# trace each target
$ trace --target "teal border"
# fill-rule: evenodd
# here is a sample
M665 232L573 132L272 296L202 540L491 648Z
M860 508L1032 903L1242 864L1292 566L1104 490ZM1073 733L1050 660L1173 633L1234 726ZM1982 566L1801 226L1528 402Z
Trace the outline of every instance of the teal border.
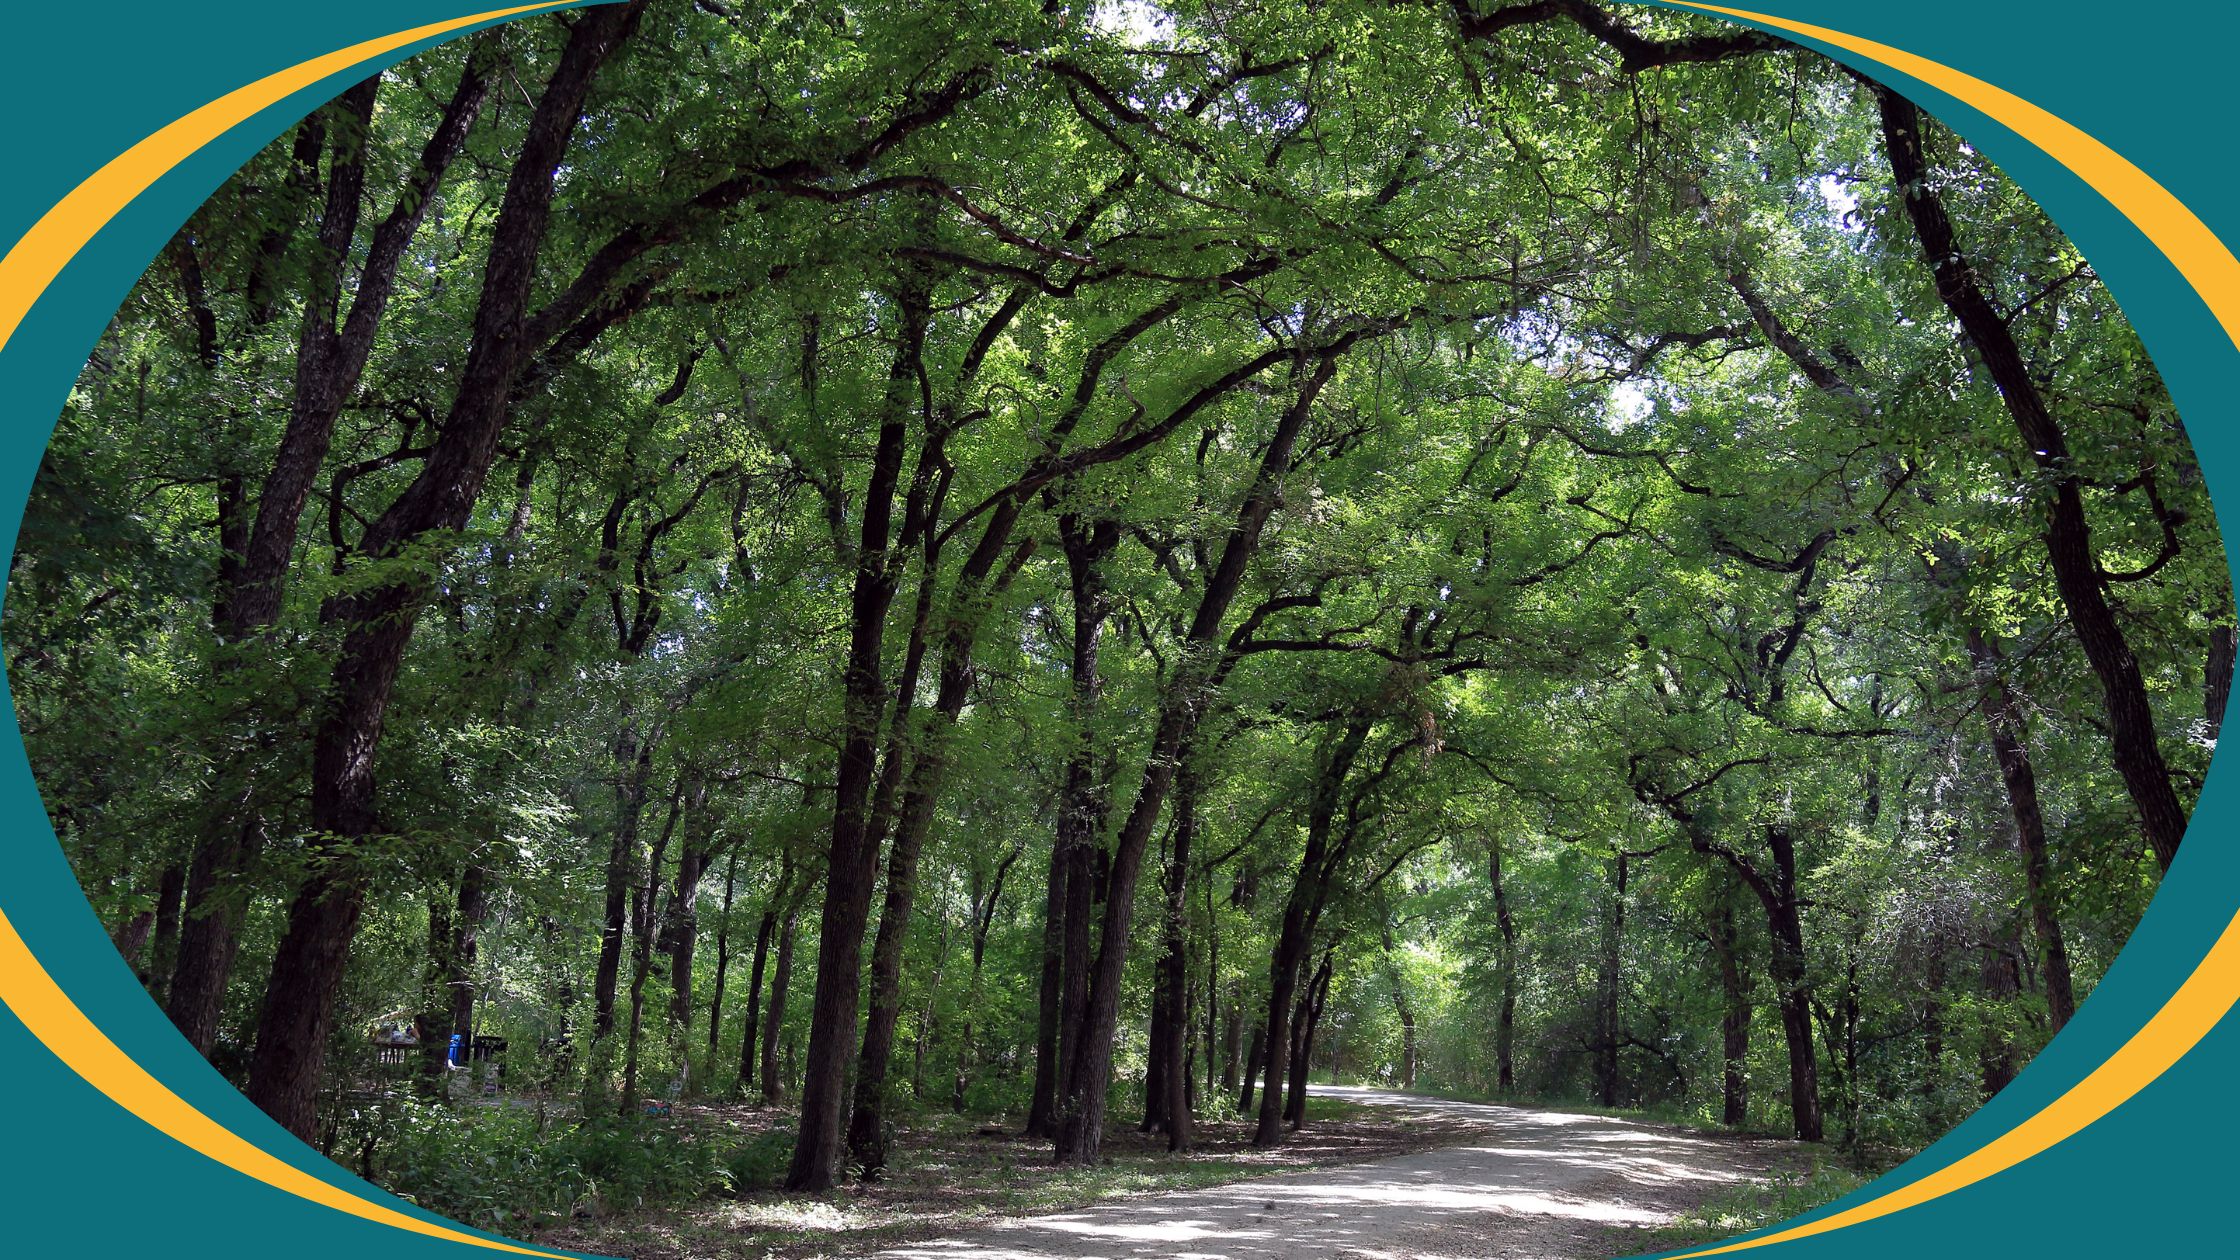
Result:
M1873 5L1769 0L1744 6L1878 40L1976 74L2079 125L2156 177L2227 241L2240 241L2230 141L2231 47L2240 46L2240 6L1900 0ZM253 0L223 5L133 3L19 10L0 53L0 147L10 176L0 187L0 241L10 242L85 175L157 127L265 73L364 39L494 5L420 0L322 7ZM384 1255L493 1254L356 1220L252 1181L162 1137L92 1090L0 1012L0 1203L14 1210L11 1234L25 1249L245 1257L323 1250ZM1940 1200L1838 1232L1780 1246L1780 1253L1831 1257L1997 1250L2058 1258L2140 1250L2224 1254L2233 1235L2226 1200L2238 1162L2227 1150L2240 1106L2230 1079L2240 1053L2240 1020L2229 1014L2192 1054L2114 1114L2030 1162ZM359 1183L274 1127L186 1049L117 959L77 890L40 807L13 723L0 723L0 907L92 1020L183 1097L260 1145L339 1186ZM101 327L173 229L235 166L352 75L336 78L260 115L183 165L127 210L63 273L0 358L0 551L12 552L21 503L60 404ZM2000 1097L1873 1191L1946 1165L2033 1112L2103 1060L2158 1008L2240 908L2240 856L2231 845L2233 774L2220 758L2199 804L2185 850L2127 950L2067 1031ZM2192 434L2216 498L2229 504L2240 459L2224 396L2240 373L2240 355L2163 257L2091 191L2037 150L1943 95L1901 84L2026 185L2093 261L2154 353Z

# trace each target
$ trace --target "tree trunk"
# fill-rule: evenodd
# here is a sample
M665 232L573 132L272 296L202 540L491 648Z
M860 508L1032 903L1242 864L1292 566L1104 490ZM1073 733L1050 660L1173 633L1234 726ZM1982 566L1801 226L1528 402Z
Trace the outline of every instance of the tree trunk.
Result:
M730 960L729 936L736 891L736 877L741 847L735 843L727 861L723 899L716 936L716 963L710 1002L707 1047L708 1072L712 1075L720 1043L725 992Z
M1985 718L2015 824L2015 839L2023 858L2027 901L2040 947L2050 1022L2056 1033L2075 1015L2073 983L2065 942L2055 908L2047 828L2039 801L2033 763L2028 748L2024 713L2002 677L2003 653L1977 628L1970 626L1966 638Z
M1517 928L1511 911L1503 874L1503 856L1500 838L1489 836L1490 874L1500 941L1497 962L1500 989L1496 1019L1496 1052L1497 1090L1502 1098L1514 1097L1514 1035L1517 994Z
M1810 992L1795 884L1793 844L1786 831L1774 830L1768 838L1775 859L1774 900L1767 908L1773 941L1770 972L1778 995L1790 1065L1790 1099L1796 1136L1805 1142L1824 1139L1816 1055L1812 1037Z
M2020 959L2021 943L2019 929L2005 933L2005 938L1984 951L1982 978L1983 989L1995 1022L2021 991ZM1987 1033L1979 1054L1983 1098L1987 1100L2001 1092L2019 1072L2021 1056L2010 1038L1995 1030Z
M1334 373L1339 355L1354 341L1345 339L1320 353L1312 370L1304 369L1298 395L1279 420L1212 573L1208 575L1176 672L1163 689L1156 725L1136 799L1117 837L1079 1053L1061 1095L1056 1155L1060 1162L1095 1163L1099 1157L1113 1046L1126 967L1134 897L1143 857L1158 822L1178 764L1186 757L1210 691L1218 684L1215 646L1290 469L1294 447L1319 394Z
M762 1035L761 1093L765 1104L775 1104L784 1098L784 1088L776 1056L789 989L799 911L797 906L789 906L780 929L770 995L764 1016ZM795 1075L789 1066L786 1077Z
M793 1192L831 1189L840 1157L847 1071L856 1051L863 945L878 865L871 792L877 771L878 739L887 696L882 674L886 621L901 576L891 549L896 493L905 451L908 415L914 410L927 312L923 289L908 284L900 297L899 335L889 372L877 445L862 503L850 608L850 650L842 676L844 737L839 759L809 1038L802 1089L800 1127L784 1186Z
M167 1015L196 1053L207 1057L215 1045L225 992L238 949L240 928L247 909L247 890L240 879L264 844L263 818L254 816L246 823L221 822L217 834L204 837L191 857L184 893L184 907L178 948L167 993Z
M1629 855L1622 850L1616 854L1612 871L1612 892L1602 918L1596 992L1594 1058L1595 1086L1599 1102L1605 1107L1619 1106L1621 1088L1620 1051L1623 1031L1620 1008L1621 962Z
M1280 922L1270 973L1266 1080L1260 1099L1254 1146L1273 1146L1282 1140L1284 1086L1292 1054L1292 1006L1311 947L1313 924L1326 890L1334 824L1346 781L1372 725L1367 719L1355 718L1326 746L1310 801L1306 842L1298 874Z
M1220 1088L1225 1093L1234 1093L1239 1087L1243 1065L1240 1057L1243 1051L1244 1001L1241 992L1232 994L1227 1004L1221 1041L1222 1046Z
M1239 1113L1252 1113L1256 1086L1266 1061L1266 1049L1268 1042L1268 1029L1264 1020L1254 1023L1252 1038L1244 1066L1243 1078L1238 1099Z
M697 908L700 886L709 861L708 847L713 839L713 819L707 811L708 788L704 781L695 783L688 794L683 847L679 854L677 872L665 929L669 947L672 993L668 1018L673 1034L680 1038L678 1046L680 1066L688 1062L681 1039L691 1028L694 1009L694 968L699 931Z
M166 1002L167 989L177 955L186 872L182 864L173 861L164 867L159 877L157 901L146 963L142 970L142 978L155 1001Z
M1191 1112L1189 1099L1187 1046L1189 1027L1187 1007L1188 953L1186 913L1189 867L1197 823L1197 777L1188 766L1178 773L1174 829L1167 870L1164 932L1166 948L1161 967L1167 1004L1161 1062L1164 1106L1158 1118L1165 1124L1170 1152L1187 1152L1191 1146Z
M1304 1124L1314 1038L1325 1006L1333 974L1334 957L1337 946L1334 942L1325 951L1318 969L1302 997L1296 1022L1296 1045L1292 1057L1289 1086L1284 1109L1284 1121L1291 1130L1298 1130Z
M425 578L406 578L406 584L335 596L322 611L322 622L347 628L328 686L328 708L314 736L310 821L321 842L315 871L292 903L267 984L246 1095L289 1131L308 1141L316 1139L316 1096L346 958L362 912L366 876L355 861L354 847L380 831L375 810L374 761L387 706L425 591ZM496 220L469 352L448 416L416 479L360 536L361 552L383 560L428 534L463 526L495 457L513 386L532 351L525 333L529 298L552 201L555 179L597 70L636 26L643 1L590 10L576 21L520 144Z
M595 1044L610 1035L614 1026L631 890L637 878L640 828L654 751L652 741L643 739L626 706L621 731L614 746L617 818L605 869L604 916L593 990L594 1012L593 1036Z
M2129 791L2157 863L2166 870L2175 856L2187 823L2158 744L2155 720L2137 660L2108 601L2104 575L2095 556L2079 476L2062 432L2017 345L2007 321L1982 288L1977 270L1961 250L1956 232L1935 187L1922 147L1922 119L1912 103L1888 88L1878 89L1884 139L1900 196L1933 275L1938 294L1976 351L2032 458L2051 480L2045 545L2072 628L2102 687L2115 764Z
M1708 916L1707 931L1720 975L1722 994L1722 1123L1732 1128L1748 1123L1748 1063L1750 1028L1753 1011L1750 981L1742 966L1740 934L1732 903L1732 885L1719 890Z
M1028 1136L1058 1138L1058 1099L1066 1089L1086 1031L1095 893L1094 869L1110 804L1111 781L1101 770L1094 725L1103 687L1099 658L1102 632L1111 611L1100 565L1118 543L1118 521L1105 518L1088 524L1069 512L1059 517L1060 535L1067 559L1073 623L1069 669L1070 746L1059 805L1046 916L1044 971L1047 985L1043 1001L1052 1006L1052 1028L1044 1044L1052 1051L1048 1061L1038 1061L1034 1100L1027 1127Z
M756 1080L756 1051L761 1038L760 1016L766 963L783 914L782 908L791 894L790 887L795 872L791 852L782 852L779 879L767 898L758 926L754 957L750 973L750 989L744 1018L737 1089L743 1095Z
M1064 845L1054 843L1049 864L1044 905L1044 923L1038 996L1035 1065L1029 1112L1022 1136L1032 1139L1051 1138L1057 1079L1059 1075L1060 996L1064 955L1066 866Z
M661 903L662 866L668 844L675 831L687 792L681 778L672 794L667 819L652 846L643 885L637 890L632 974L629 989L629 1015L625 1047L625 1067L619 1103L622 1114L628 1115L638 1103L645 988L651 971L654 946L663 929L664 909Z

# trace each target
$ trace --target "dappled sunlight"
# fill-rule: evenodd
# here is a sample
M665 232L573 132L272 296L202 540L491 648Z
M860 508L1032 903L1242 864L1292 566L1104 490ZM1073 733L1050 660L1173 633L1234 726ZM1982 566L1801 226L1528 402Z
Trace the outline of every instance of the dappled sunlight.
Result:
M1434 1258L1442 1254L1577 1255L1570 1243L1614 1230L1664 1225L1715 1187L1760 1178L1791 1146L1700 1136L1621 1119L1430 1099L1378 1090L1323 1087L1317 1093L1479 1127L1465 1145L1345 1168L1283 1175L1207 1189L1133 1197L1084 1211L1000 1222L963 1238L921 1243L882 1253L893 1260L1045 1260L1056 1257L1174 1257L1180 1260L1285 1260L1313 1256Z

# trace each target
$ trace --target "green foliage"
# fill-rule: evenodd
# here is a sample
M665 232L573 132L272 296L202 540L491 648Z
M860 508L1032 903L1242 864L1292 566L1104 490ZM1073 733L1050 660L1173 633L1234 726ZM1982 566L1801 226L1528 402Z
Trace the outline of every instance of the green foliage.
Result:
M363 1137L375 1151L369 1171L385 1188L413 1203L478 1228L519 1235L585 1215L691 1201L714 1192L768 1186L790 1153L790 1139L779 1133L742 1138L727 1129L648 1119L585 1119L547 1116L541 1108L511 1104L458 1108L404 1101L367 1123Z
M257 156L181 231L94 348L33 489L1 624L18 715L56 830L98 916L164 1000L187 923L222 923L239 954L218 1003L212 1060L238 1080L256 1053L320 1055L329 1098L411 1089L364 1033L392 1010L508 1042L503 1089L592 1119L544 1122L506 1105L400 1111L372 1148L403 1193L496 1227L767 1183L790 1152L638 1116L648 1101L800 1095L828 896L835 835L867 816L875 883L902 904L889 1124L957 1111L1017 1120L1033 1096L1060 820L1087 820L1094 918L1129 924L1108 1128L1141 1120L1157 974L1173 932L1204 1114L1221 1117L1277 985L1330 969L1308 1058L1335 1077L1618 1108L1779 1131L1802 1109L1791 1069L1816 1072L1830 1137L1853 1151L1917 1147L1968 1113L2055 1032L2054 935L2082 999L2106 972L2159 881L2113 753L2103 691L2048 564L2046 514L2072 473L2173 781L2190 801L2218 739L2219 641L2235 624L2224 551L2183 424L2113 298L2026 195L1954 135L1929 135L1935 183L2073 454L2067 469L2040 464L1945 310L1888 173L1874 97L1844 71L1792 49L1639 70L1564 5L1486 34L1471 5L1305 4L753 6L657 2L594 83L570 140L518 326L482 328L515 155L572 26L529 20L476 44L503 64L453 163L433 177L359 373L329 381L331 323L371 288L378 226L404 203L470 50L441 48L383 75L365 127L334 105ZM323 1047L252 1045L292 906L316 876L363 895ZM494 434L453 467L462 380L498 344L528 347ZM2045 826L2026 857L1990 716L2003 689ZM1120 832L1140 803L1150 821L1133 904L1108 906ZM278 566L270 625L232 626L251 552ZM461 511L386 548L380 523L455 494ZM1712 30L1690 16L1626 10L1609 19L1662 39ZM259 512L288 490L283 450L312 452L301 510ZM874 758L862 802L837 800L851 740ZM334 734L345 700L379 711L370 729ZM366 643L398 644L392 669L358 667ZM781 940L794 942L767 1052Z

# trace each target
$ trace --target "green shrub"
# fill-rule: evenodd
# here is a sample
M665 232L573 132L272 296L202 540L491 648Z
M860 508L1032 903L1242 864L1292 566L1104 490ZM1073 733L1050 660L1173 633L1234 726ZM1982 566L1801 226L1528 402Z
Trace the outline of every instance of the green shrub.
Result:
M738 1185L767 1184L790 1156L790 1136L767 1134L743 1142L736 1134L666 1119L554 1117L520 1106L454 1108L405 1101L379 1118L372 1179L397 1196L478 1229L520 1235L578 1214L603 1215L615 1209L691 1201Z
M781 1183L790 1166L796 1135L790 1131L774 1130L760 1134L735 1146L726 1157L730 1186L737 1191L775 1187Z

